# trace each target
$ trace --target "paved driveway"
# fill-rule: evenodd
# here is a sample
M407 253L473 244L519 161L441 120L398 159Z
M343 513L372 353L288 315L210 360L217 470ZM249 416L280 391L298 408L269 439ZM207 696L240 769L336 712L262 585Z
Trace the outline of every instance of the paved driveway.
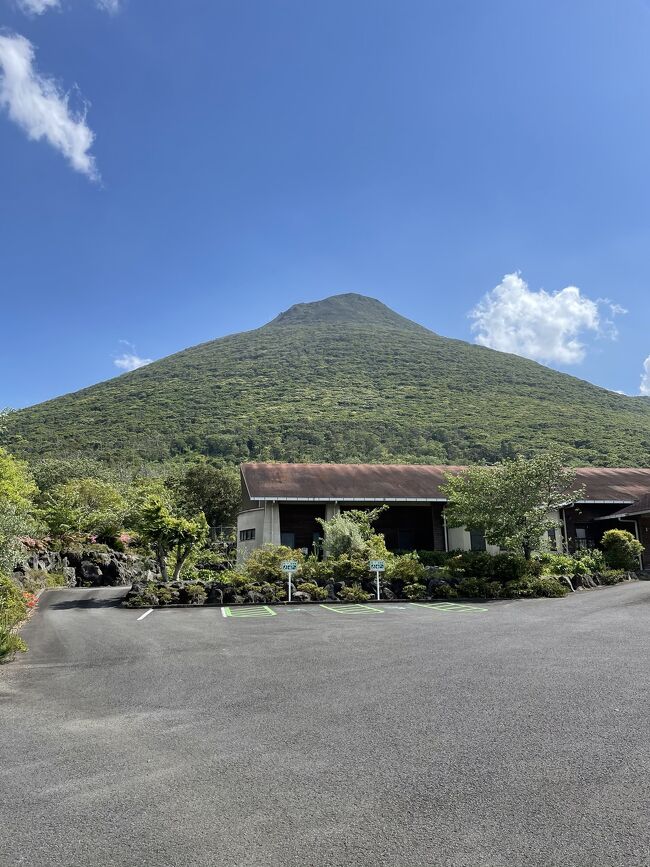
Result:
M540 867L650 865L649 799L650 785L650 584L630 584L555 600L487 604L474 610L403 605L341 612L315 606L289 611L276 607L252 617L225 617L220 609L154 611L147 616L119 608L121 589L48 592L24 632L32 650L16 663L0 668L0 864L34 867L260 865L340 865Z

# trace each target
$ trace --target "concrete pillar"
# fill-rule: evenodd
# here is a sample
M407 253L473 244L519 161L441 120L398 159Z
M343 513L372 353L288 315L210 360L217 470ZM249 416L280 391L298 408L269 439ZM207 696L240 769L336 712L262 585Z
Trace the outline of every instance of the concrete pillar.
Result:
M270 543L276 545L280 545L281 541L281 535L279 505L275 502L269 502L265 502L264 527L264 544Z
M338 503L326 503L325 508L325 520L327 521L340 514L340 507Z

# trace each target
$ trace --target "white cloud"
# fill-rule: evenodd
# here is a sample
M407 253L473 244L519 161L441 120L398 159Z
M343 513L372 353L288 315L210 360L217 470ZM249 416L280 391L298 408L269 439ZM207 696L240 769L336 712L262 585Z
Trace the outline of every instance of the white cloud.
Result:
M97 7L111 14L116 14L120 9L121 4L121 0L96 0Z
M130 352L126 352L114 359L114 365L118 368L124 371L132 371L152 363L152 359L139 357L134 351Z
M569 286L555 293L531 290L518 273L506 274L501 283L488 293L469 314L473 321L472 329L476 334L476 342L487 347L545 362L554 362L562 364L574 364L582 361L587 353L582 336L588 332L615 340L617 333L613 321L602 316L602 306L606 304L612 317L626 311L604 298L594 301L584 296L578 287Z
M40 15L52 8L58 8L60 4L58 0L17 0L18 5L21 10L27 14L31 14Z
M74 169L94 180L98 179L94 159L89 152L95 136L86 123L84 111L77 113L70 109L68 95L62 91L54 81L38 73L34 66L34 49L29 40L17 34L11 35L0 35L0 106L6 110L10 118L24 130L31 140L45 139L65 156Z
M640 388L640 393L645 396L650 396L650 356L648 356L644 363L644 370L642 376Z

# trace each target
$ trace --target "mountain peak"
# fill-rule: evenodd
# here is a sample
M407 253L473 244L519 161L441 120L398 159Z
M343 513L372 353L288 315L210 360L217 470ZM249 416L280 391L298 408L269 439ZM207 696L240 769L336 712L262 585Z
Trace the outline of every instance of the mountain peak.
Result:
M416 323L400 315L378 300L371 297L355 293L347 293L330 296L319 301L296 304L280 314L267 325L290 325L343 324L379 325L409 329L427 330Z

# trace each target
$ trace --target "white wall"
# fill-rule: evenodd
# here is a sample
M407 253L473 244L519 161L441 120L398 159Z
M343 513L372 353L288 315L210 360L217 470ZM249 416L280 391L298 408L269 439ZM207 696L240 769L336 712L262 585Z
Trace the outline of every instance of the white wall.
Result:
M450 551L458 550L463 551L471 551L471 536L469 531L463 527L458 527L454 528L448 528L447 532L448 540L448 546ZM500 553L500 547L492 545L487 545L486 549L487 553L494 554Z
M237 564L244 563L252 551L264 544L264 528L265 508L258 508L239 513L237 520ZM240 541L240 532L251 529L255 530L255 540Z

